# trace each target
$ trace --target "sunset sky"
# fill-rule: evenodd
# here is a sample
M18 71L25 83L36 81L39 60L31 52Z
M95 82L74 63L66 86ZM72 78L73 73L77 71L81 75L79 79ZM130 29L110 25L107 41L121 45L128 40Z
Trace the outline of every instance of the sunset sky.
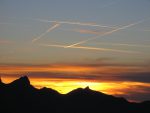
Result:
M118 96L122 96L131 101L139 101L150 100L150 12L150 0L0 0L0 75L3 82L8 83L21 76L26 75L30 78L31 84L38 88L47 87L55 89L61 93L66 93L76 88L80 87L84 88L88 85L91 89Z

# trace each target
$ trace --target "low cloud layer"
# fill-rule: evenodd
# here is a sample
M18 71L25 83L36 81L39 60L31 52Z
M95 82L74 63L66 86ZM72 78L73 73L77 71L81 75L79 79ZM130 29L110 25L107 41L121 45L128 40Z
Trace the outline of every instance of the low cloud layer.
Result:
M143 82L150 83L150 75L149 66L145 67L146 66L128 65L115 64L111 63L111 64L106 63L103 63L99 64L74 64L76 65L70 64L60 64L42 65L20 65L16 64L8 65L1 65L0 68L0 75L3 76L16 76L27 75L31 77L38 78L52 78L71 79L83 79L87 80L104 81L128 81Z
M0 77L1 75L3 81L8 83L17 78L21 76L27 75L31 80L31 82L34 86L39 87L51 87L57 90L62 91L68 92L75 88L80 87L84 87L89 85L92 89L106 93L118 96L121 96L126 98L131 101L139 101L150 100L149 96L150 82L150 75L149 66L145 66L131 65L125 65L102 62L101 63L89 64L62 64L40 65L30 65L24 64L20 65L16 64L8 65L1 65L0 68Z

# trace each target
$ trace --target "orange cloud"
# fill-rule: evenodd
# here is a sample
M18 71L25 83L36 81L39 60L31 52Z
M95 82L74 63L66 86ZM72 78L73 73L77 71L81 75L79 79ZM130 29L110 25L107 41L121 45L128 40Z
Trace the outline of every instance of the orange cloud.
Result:
M3 73L15 73L32 72L55 72L72 73L89 73L87 74L92 73L98 74L101 73L114 74L128 72L141 72L147 70L147 69L142 67L136 66L130 66L112 65L108 66L110 65L100 64L96 65L92 64L82 65L78 64L80 65L64 64L54 64L50 65L0 65L0 72Z
M78 66L74 66L70 65L72 66L66 65L47 65L35 66L37 65L30 66L32 65L26 66L28 65L24 66L14 66L16 65L12 66L7 66L3 65L5 66L0 66L0 69L1 73L8 73L23 72L85 72L93 69L90 67Z
M16 79L23 74L27 74L31 81L31 84L35 86L36 88L47 87L52 88L60 92L61 93L67 93L72 90L79 87L85 88L87 86L94 90L113 95L126 97L130 100L137 100L133 97L136 95L146 95L150 94L146 92L148 92L150 87L150 83L149 74L150 74L149 69L143 66L136 66L113 64L102 63L100 64L69 64L62 64L40 65L9 65L0 65L0 76L2 76L2 81L6 83L8 83ZM144 99L147 99L147 95L146 98Z
M76 29L74 30L73 31L86 34L94 34L98 35L106 33L103 31L92 30L82 29Z

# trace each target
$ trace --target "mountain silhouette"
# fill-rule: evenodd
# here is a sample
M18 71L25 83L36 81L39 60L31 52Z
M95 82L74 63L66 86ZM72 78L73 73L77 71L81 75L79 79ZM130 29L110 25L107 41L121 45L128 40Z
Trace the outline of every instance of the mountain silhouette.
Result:
M121 97L116 97L92 90L88 87L84 88L79 88L72 91L66 94L61 94L58 92L52 89L44 87L45 88L37 89L35 88L31 85L29 80L27 76L24 76L8 84L3 83L0 78L0 113L150 113L150 101L146 101L141 103L132 103Z

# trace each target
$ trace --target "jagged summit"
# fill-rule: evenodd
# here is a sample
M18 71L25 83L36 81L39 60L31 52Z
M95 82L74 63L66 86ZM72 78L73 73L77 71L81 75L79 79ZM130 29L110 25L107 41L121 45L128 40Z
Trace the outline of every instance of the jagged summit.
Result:
M24 84L30 84L30 81L27 76L23 76L19 78L18 81L22 82Z
M20 80L30 83L30 82L27 76L23 76L19 78Z
M89 86L88 86L84 88L86 89L84 90L91 90Z
M9 84L13 84L19 86L30 86L30 82L27 76L24 76L20 77L20 78L16 80Z
M79 88L75 89L68 93L68 95L89 95L97 92L98 91L95 91L89 88L89 86L88 86L84 88ZM97 93L101 94L101 92L99 92Z
M51 88L48 88L44 87L42 88L38 91L48 93L58 94L60 93L55 90Z

